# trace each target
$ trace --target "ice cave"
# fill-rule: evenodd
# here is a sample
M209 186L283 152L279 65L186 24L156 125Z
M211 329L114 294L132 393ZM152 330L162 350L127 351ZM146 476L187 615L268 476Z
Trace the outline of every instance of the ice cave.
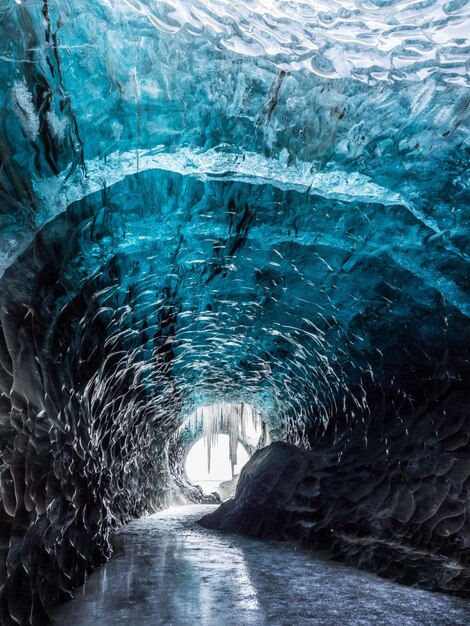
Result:
M2 626L147 626L166 623L176 626L469 626L470 615L470 0L0 0L0 622ZM209 465L217 438L224 437L232 473L225 490L205 491L186 471L189 451L203 440ZM236 473L240 445L250 460Z

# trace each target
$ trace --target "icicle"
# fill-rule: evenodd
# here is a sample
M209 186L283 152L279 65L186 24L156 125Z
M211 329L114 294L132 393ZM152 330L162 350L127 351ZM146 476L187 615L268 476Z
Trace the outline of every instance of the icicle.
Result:
M243 404L241 405L240 414L240 431L242 440L246 440L246 412L245 405Z
M208 473L211 469L212 446L217 445L219 434L228 432L229 440L229 454L233 477L238 460L237 451L240 439L246 440L247 426L250 422L256 433L260 433L264 424L259 413L249 405L243 403L237 404L221 403L199 407L180 428L189 427L195 433L201 426L207 452Z
M229 423L227 424L229 435L229 456L231 465L232 473L232 479L234 475L234 468L237 463L237 451L239 440L239 423L238 416L235 414L234 418L230 413Z
M208 472L210 475L211 465L211 446L206 439L204 443L207 451L207 464Z

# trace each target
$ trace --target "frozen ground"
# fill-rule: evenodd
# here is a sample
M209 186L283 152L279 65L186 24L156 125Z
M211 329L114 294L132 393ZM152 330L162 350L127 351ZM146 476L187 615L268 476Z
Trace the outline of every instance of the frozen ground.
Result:
M58 608L54 613L55 623L61 626L147 626L159 624L178 626L290 625L353 626L467 626L470 622L470 603L460 599L401 586L346 566L323 560L287 544L267 542L205 530L195 523L214 506L186 506L172 509L135 521L119 531L114 538L115 553L110 562L91 576L84 588L78 591L75 600Z

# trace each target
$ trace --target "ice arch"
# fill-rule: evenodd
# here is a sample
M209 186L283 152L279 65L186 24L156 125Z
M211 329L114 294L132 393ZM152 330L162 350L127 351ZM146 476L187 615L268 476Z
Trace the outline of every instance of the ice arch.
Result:
M220 434L227 434L229 443L229 461L233 469L238 463L238 445L241 441L243 445L255 450L258 444L266 445L269 440L266 423L264 422L260 413L248 404L242 403L238 404L224 403L220 403L212 405L200 407L191 415L183 426L195 433L202 431L205 441L205 446L207 453L207 468L209 473L211 469L211 453L213 445L217 443L217 439Z
M172 482L174 502L205 502L218 501L218 499L208 495L204 485L199 485L199 479L205 474L204 482L208 480L213 468L211 452L219 446L219 436L227 437L227 456L222 461L219 454L219 461L232 468L224 481L234 479L236 466L240 467L238 456L241 447L246 463L247 455L251 456L256 450L269 444L271 437L269 430L269 424L264 416L250 404L237 402L221 402L213 404L203 404L184 420L169 442L169 466ZM198 441L204 448L204 458L199 458L199 469L195 468L192 478L188 470L188 458ZM224 485L222 489L211 488L208 492L217 492L225 498L234 493L238 477L229 485Z
M470 551L468 510L470 349L469 244L468 3L335 2L327 9L315 3L216 3L76 2L19 3L8 0L0 16L1 153L0 176L0 400L2 581L0 620L7 625L45 622L45 606L72 593L90 571L107 557L109 532L132 518L170 503L176 473L179 428L199 406L243 401L261 410L275 444L252 455L236 502L223 508L212 524L265 536L288 536L328 547L334 556L409 583L469 595ZM239 504L244 497L256 505L248 511Z

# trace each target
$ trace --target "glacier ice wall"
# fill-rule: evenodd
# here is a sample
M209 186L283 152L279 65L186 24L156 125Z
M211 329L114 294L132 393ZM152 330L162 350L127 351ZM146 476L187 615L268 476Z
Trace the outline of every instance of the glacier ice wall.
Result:
M331 455L333 486L346 470L383 485L384 507L370 508L371 524L361 531L379 541L390 536L415 555L424 549L438 551L457 564L457 575L433 586L468 594L466 572L470 564L468 519L470 346L469 253L469 5L466 0L401 2L391 0L322 2L171 0L146 2L5 0L0 12L0 220L0 395L2 579L0 618L4 624L42 623L48 603L67 596L108 553L108 533L132 517L167 504L171 491L171 439L190 414L200 406L221 402L246 402L262 413L272 438ZM330 505L358 513L357 499ZM409 517L400 514L405 496Z

